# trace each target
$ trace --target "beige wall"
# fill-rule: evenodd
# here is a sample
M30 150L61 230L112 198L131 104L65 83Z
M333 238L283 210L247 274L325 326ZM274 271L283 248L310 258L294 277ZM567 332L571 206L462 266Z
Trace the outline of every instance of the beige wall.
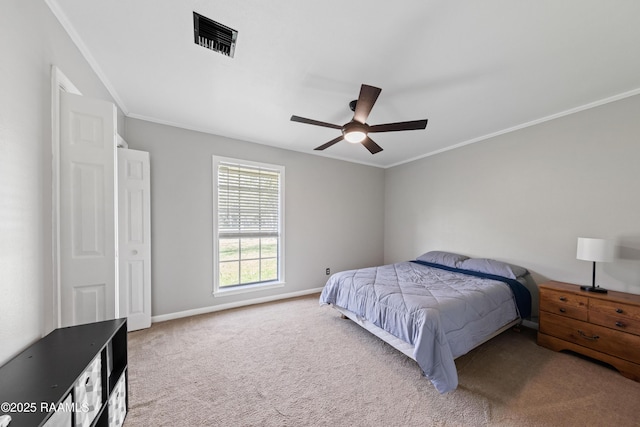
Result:
M294 293L322 287L326 281L325 268L330 267L332 271L375 265L383 261L384 170L202 133L129 118L126 122L126 139L131 148L150 152L151 173L152 271L152 316L161 316L247 300ZM285 287L233 296L213 297L212 176L212 154L285 166Z
M548 279L591 284L592 263L576 260L577 237L599 237L616 239L621 255L615 262L598 265L597 282L603 287L640 294L640 96L635 96L393 168L386 170L385 215L385 262L411 259L428 250L443 249L478 257L489 257L516 263L529 269L537 283Z

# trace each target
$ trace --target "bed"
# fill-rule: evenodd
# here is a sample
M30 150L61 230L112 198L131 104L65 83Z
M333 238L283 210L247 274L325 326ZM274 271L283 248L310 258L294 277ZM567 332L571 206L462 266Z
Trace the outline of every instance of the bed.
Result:
M320 296L320 305L330 305L417 362L424 374L441 394L457 388L458 380L454 359L464 354L531 315L531 296L525 284L526 269L491 259L474 258L443 251L430 251L413 260L381 266L339 272L329 278Z

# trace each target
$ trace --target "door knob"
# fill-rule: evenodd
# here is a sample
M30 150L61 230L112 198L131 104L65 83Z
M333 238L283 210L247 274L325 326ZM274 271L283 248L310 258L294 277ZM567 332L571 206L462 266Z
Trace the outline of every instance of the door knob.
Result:
M131 253L133 255L137 255L138 253L138 251L136 250L132 250Z

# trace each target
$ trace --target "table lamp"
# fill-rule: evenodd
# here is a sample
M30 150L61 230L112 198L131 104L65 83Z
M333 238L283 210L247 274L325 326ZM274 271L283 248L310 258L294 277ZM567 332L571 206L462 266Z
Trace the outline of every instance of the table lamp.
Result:
M593 261L592 286L581 286L580 288L585 291L600 293L607 293L606 289L599 287L595 285L596 269L596 262L609 262L613 260L613 252L611 244L607 240L595 238L578 238L577 245L577 260Z

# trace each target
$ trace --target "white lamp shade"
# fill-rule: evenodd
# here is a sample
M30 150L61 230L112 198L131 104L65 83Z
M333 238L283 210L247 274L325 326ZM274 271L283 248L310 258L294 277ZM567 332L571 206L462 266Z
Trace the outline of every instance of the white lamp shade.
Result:
M613 246L610 241L604 239L590 238L578 238L577 247L577 259L581 260L599 262L608 262L613 261L614 255Z

